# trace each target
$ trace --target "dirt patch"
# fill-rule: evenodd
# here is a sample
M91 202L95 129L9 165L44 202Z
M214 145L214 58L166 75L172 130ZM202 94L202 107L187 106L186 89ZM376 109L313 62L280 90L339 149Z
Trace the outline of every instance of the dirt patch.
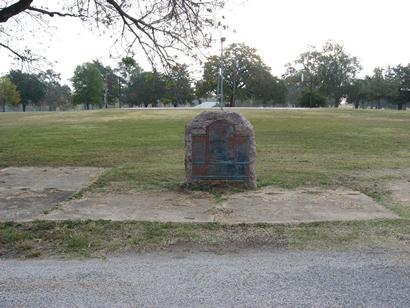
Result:
M195 192L189 193L167 192L145 192L115 195L89 194L81 200L72 200L62 205L59 209L48 214L37 217L39 219L62 220L69 219L97 219L178 222L217 222L227 224L254 223L287 223L344 220L360 220L386 218L397 218L398 216L375 202L369 197L359 192L346 189L328 190L321 189L287 190L272 188L266 188L259 190L235 194L228 196L221 202L216 202L212 196L206 193Z
M69 167L55 168L46 167L44 168L36 168L32 167L24 168L11 168L0 169L0 221L21 221L32 220L43 213L55 208L59 203L65 200L74 193L91 183L102 173L103 169L97 168L73 168Z
M399 202L404 205L410 207L410 180L396 180L398 181L393 181L387 184L388 188L391 193L392 199L397 202Z

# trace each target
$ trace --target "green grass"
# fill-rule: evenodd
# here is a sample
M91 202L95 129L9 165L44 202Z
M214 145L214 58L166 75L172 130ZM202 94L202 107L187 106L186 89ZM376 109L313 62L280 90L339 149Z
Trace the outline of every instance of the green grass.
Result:
M85 112L50 113L10 113L0 114L0 167L15 166L95 166L109 168L92 188L101 190L158 189L174 189L184 182L184 126L200 111L136 111L105 110ZM410 168L410 112L384 111L342 110L323 109L319 110L247 110L242 112L254 125L257 143L257 173L259 186L272 185L288 188L310 185L338 185L340 180L354 171L365 171L389 168Z
M315 223L292 225L239 225L156 223L139 222L81 221L14 223L0 223L0 257L79 256L102 256L123 251L161 249L183 245L214 249L261 246L280 247L295 249L373 247L410 247L410 210L408 206L394 202L384 184L385 181L401 178L410 179L406 172L397 172L410 168L410 112L323 109L319 110L249 110L241 112L254 124L257 144L257 173L259 186L274 185L290 189L302 186L345 186L361 191L397 213L403 219L391 220ZM200 111L135 111L105 110L101 111L57 113L0 113L0 167L15 166L96 166L108 169L89 189L115 192L119 191L181 188L184 181L184 126ZM216 191L217 201L225 197ZM83 192L78 192L75 197L82 196Z
M6 258L23 257L27 258L38 257L103 257L123 252L135 252L181 248L193 248L198 247L215 251L243 248L267 247L293 249L340 249L385 248L409 248L410 240L410 220L385 220L342 222L327 222L300 224L278 225L268 225L264 224L246 225L195 224L134 222L90 221L69 221L57 222L39 221L24 223L0 223L0 257Z

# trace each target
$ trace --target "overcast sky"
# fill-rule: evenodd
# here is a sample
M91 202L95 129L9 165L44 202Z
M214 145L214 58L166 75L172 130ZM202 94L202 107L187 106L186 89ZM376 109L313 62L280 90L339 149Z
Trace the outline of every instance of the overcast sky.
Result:
M330 39L342 44L350 54L359 57L363 67L362 74L371 74L374 67L410 63L410 42L409 38L410 24L410 0L404 0L249 0L233 0L234 3L225 14L231 29L224 34L227 38L227 43L242 42L257 49L264 62L270 66L273 74L279 76L284 73L284 65L296 59L299 54L307 49L308 44L320 46ZM76 65L98 58L104 63L114 66L117 61L109 58L112 42L108 35L99 36L84 27L75 19L63 18L54 18L50 25L56 27L53 38L49 40L39 35L35 38L36 42L43 41L43 47L34 44L29 36L25 41L35 48L40 48L47 59L55 62L54 70L62 75L63 80L67 81L72 75ZM4 50L0 52L0 74L6 73L12 66L12 60ZM136 60L146 69L150 69L146 61L141 54Z

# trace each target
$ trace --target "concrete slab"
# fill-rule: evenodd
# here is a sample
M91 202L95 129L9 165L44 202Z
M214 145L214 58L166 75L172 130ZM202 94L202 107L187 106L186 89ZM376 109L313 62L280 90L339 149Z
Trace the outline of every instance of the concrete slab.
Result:
M148 193L140 192L139 193L115 195L109 194L91 194L80 200L72 200L61 205L60 208L48 214L37 217L39 219L55 220L76 219L103 219L120 221L125 220L153 221L174 222L213 222L212 208L214 207L214 203L213 199L209 194L197 192L189 193L165 192L152 192Z
M231 195L223 203L218 203L207 193L194 192L190 193L166 192L144 192L131 194L113 195L106 195L92 194L81 200L72 200L63 204L56 210L46 215L40 215L37 219L57 220L74 219L97 219L175 222L217 222L227 224L254 223L290 223L324 221L353 220L361 220L385 218L399 218L395 214L375 202L369 197L358 192L345 189L329 190L319 189L297 190L293 191L269 188Z
M215 221L228 224L251 223L290 223L324 221L353 220L362 220L384 218L398 218L398 216L375 202L369 197L358 192L346 189L329 190L319 189L312 189L296 190L292 191L272 188L267 188L257 191L251 191L230 196L222 205L221 210L216 214Z
M44 168L36 168L32 167L24 168L17 168L13 167L0 170L0 221L23 221L32 220L43 213L52 209L62 201L66 200L70 196L77 191L91 183L96 177L102 173L103 169L99 168L75 168L71 167L55 168L46 167Z
M8 168L0 170L0 221L28 221L38 219L54 220L77 219L136 220L143 221L182 222L216 222L228 224L251 223L286 223L387 218L399 218L395 214L378 204L369 197L358 192L343 188L334 190L314 189L282 190L273 187L230 195L222 202L216 202L212 195L204 192L140 192L125 194L88 194L83 199L64 202L71 194L90 184L104 170L99 168L48 168ZM410 201L409 182L401 182L392 188L404 200Z
M16 191L0 191L0 221L29 221L56 206L60 202L71 196L73 192L56 190L35 191L26 190Z
M100 168L84 167L61 167L57 168L45 167L41 168L37 167L8 167L0 170L0 189L5 190L20 190L24 189L34 191L43 191L47 189L56 189L64 191L77 191L89 184L98 176L101 174L104 169Z

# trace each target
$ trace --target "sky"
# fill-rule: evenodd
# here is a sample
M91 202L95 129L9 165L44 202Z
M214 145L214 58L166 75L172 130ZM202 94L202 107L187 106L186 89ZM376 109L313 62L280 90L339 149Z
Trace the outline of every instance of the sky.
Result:
M256 49L264 62L271 67L271 73L280 77L285 71L285 64L294 61L300 53L306 50L308 45L321 46L328 40L343 44L348 53L359 58L363 68L361 75L371 74L375 67L402 64L407 65L410 61L410 42L409 38L410 22L409 14L410 0L319 0L233 0L223 13L231 29L221 34L227 38L227 44L242 42ZM112 66L116 65L119 59L110 59L110 53L114 52L112 39L106 34L100 34L85 27L77 20L69 18L55 18L50 21L52 39L40 32L33 37L29 34L24 38L24 42L38 51L54 65L54 70L61 74L63 82L68 82L72 76L76 65L96 59ZM7 73L13 67L13 62L8 53L0 49L0 75ZM151 69L142 54L135 57L145 70ZM205 54L215 53L219 49L219 44ZM199 67L192 67L198 77ZM48 1L34 0L34 4Z

